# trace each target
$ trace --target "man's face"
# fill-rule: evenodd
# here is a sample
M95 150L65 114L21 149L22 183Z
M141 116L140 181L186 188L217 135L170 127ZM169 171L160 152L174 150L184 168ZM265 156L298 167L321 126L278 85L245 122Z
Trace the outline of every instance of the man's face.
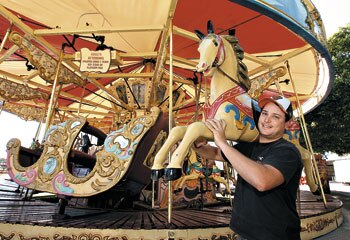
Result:
M286 123L285 122L285 113L275 104L271 102L266 104L262 110L258 123L259 130L260 134L259 139L260 137L260 142L271 142L277 140L283 136L285 128Z

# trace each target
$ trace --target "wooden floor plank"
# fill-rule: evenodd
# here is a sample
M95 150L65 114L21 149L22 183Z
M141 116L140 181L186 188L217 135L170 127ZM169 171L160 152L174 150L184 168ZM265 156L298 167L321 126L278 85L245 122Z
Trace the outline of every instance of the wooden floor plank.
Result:
M163 210L143 210L136 211L95 209L71 207L66 207L66 213L69 217L65 219L53 218L58 210L58 204L39 200L26 201L21 199L21 194L6 189L0 192L0 223L28 224L33 225L61 227L93 228L112 229L160 229L175 228L179 229L198 228L219 227L228 226L231 216L231 206L208 206L201 210L195 209L174 209L172 212L171 224L168 223L168 212ZM318 196L314 196L310 192L300 191L300 197L301 201L297 203L297 208L301 210L299 214L301 218L322 214L332 211L341 207L342 203L340 200L327 195L327 200L328 208L325 209L322 199ZM2 187L14 190L18 187L13 183L7 183Z

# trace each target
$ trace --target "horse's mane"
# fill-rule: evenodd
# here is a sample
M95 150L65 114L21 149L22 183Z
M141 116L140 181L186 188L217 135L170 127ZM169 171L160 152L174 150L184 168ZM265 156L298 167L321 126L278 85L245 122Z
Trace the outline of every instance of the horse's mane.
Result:
M243 84L247 91L249 90L251 85L250 80L248 75L248 71L247 66L243 63L244 55L244 51L242 47L238 44L238 40L235 36L231 35L222 35L222 37L228 41L231 45L238 61L237 72L238 70L238 79L241 84Z

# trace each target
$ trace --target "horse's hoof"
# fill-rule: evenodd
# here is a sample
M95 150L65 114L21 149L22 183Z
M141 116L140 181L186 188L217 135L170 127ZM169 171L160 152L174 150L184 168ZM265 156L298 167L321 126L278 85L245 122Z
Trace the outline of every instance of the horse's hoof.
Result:
M166 168L165 170L165 174L164 179L167 181L179 179L182 175L182 171L181 168Z
M151 179L154 181L156 181L160 179L164 174L164 169L161 169L157 170L151 170Z

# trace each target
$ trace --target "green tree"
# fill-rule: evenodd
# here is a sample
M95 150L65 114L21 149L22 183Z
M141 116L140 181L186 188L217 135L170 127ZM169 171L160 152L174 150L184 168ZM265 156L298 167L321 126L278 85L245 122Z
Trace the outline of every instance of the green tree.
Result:
M309 114L305 115L305 119L307 124L313 148L315 152L324 153L329 151L342 155L350 152L350 70L350 23L347 26L342 28L328 40L329 50L334 64L335 72L335 77L332 90L329 95L323 103Z

